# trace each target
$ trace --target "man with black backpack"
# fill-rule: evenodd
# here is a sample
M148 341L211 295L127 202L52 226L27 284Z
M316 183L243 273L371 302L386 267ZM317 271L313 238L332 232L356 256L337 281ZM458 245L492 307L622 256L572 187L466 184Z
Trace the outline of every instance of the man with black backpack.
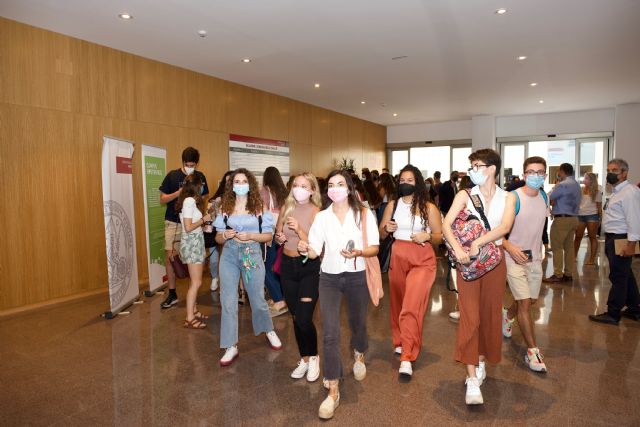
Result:
M512 325L517 315L519 326L528 348L524 359L531 370L545 373L547 369L542 355L536 343L530 311L531 305L535 304L540 292L543 277L542 260L542 243L541 236L545 221L549 214L549 204L547 196L542 188L546 178L546 161L541 157L526 158L523 166L525 182L525 186L512 191L516 196L516 217L508 238L503 240L503 246L506 252L507 280L514 299L513 303L509 309L503 308L502 330L504 337L510 338L512 334Z

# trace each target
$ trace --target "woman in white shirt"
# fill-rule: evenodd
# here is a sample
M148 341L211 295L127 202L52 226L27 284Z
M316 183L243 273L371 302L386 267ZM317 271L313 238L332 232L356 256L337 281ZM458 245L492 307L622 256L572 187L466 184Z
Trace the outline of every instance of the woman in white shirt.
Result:
M576 231L574 243L574 251L577 256L577 254L586 228L588 232L590 245L589 256L588 260L585 260L584 265L594 265L598 249L597 232L602 216L602 192L597 180L597 176L593 173L585 173L583 181L582 196L579 208L578 218L579 222Z
M343 295L347 299L351 337L351 345L354 349L354 359L353 371L355 379L361 381L367 376L364 355L368 347L368 339L366 327L366 317L369 295L366 278L364 257L374 257L378 254L379 235L374 216L370 210L365 208L358 200L352 179L346 171L336 170L328 174L328 196L333 202L328 208L318 213L310 229L307 241L301 239L298 245L298 251L312 259L318 258L324 247L324 254L320 268L319 290L320 308L323 330L324 357L323 362L324 374L329 392L319 409L319 418L330 419L339 403L339 380L343 374L340 352L340 308ZM368 247L363 247L362 221L366 221L366 235Z
M381 237L393 232L394 242L392 248L389 272L392 336L395 353L400 355L400 365L399 374L407 376L412 376L412 364L418 357L422 342L424 317L428 306L429 294L436 275L436 257L432 245L440 244L442 236L442 227L440 210L430 201L430 196L421 173L415 166L407 165L400 172L398 191L398 198L387 205L379 230Z
M493 242L502 249L502 237L509 232L514 222L516 201L514 194L505 191L495 184L495 179L500 170L501 162L499 154L492 149L481 149L468 156L472 166L468 171L474 186L469 193L465 190L459 191L455 197L453 203L444 220L443 231L445 238L454 249L458 262L468 265L471 256L476 256L483 245ZM455 359L465 365L467 373L465 402L469 405L483 404L483 397L479 387L486 376L485 359L491 363L498 363L501 359L502 334L501 329L503 300L506 282L506 265L503 258L498 266L478 279L471 281L465 281L458 270L456 283L458 288L460 316L455 353ZM477 195L482 202L483 209L491 229L471 243L468 253L462 248L453 234L452 225L458 214L465 209L471 211L477 218L481 218L472 201L470 196Z
M193 329L202 329L206 327L204 321L207 317L198 311L196 305L197 293L202 281L203 267L205 255L204 238L202 228L205 222L211 221L211 214L203 215L204 207L204 201L201 195L203 184L198 174L190 174L185 179L176 206L182 226L182 231L180 243L180 258L188 267L190 279L190 283L186 298L187 314L183 327Z

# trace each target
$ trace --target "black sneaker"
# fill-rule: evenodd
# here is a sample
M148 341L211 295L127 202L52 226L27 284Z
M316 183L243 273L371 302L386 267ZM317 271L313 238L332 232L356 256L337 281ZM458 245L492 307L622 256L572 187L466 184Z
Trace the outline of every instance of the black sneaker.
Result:
M589 315L589 319L592 321L596 322L609 324L618 325L619 321L620 320L613 317L607 312L604 313L596 315Z
M621 311L621 316L635 321L640 321L640 313L631 312L628 308L625 308L625 309Z
M170 293L166 299L161 305L161 309L166 309L170 308L175 305L177 305L179 300L178 299L176 295Z

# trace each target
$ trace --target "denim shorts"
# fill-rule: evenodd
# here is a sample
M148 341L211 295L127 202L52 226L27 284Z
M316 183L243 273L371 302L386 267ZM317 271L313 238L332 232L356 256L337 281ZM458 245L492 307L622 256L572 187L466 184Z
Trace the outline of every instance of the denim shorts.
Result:
M600 220L600 218L598 214L593 214L589 215L579 215L578 218L579 222L585 223L592 222L599 222Z

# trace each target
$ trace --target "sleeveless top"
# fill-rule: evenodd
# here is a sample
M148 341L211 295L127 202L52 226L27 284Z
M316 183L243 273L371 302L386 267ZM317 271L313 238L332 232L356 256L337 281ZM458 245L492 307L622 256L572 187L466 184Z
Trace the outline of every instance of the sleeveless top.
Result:
M298 221L300 228L308 234L313 220L312 212L317 207L312 203L309 202L304 204L296 204L294 209L287 215L294 218ZM285 250L297 251L297 246L300 240L298 234L287 226L285 217L283 227L283 232L287 240L284 245Z
M411 241L411 235L424 231L430 231L429 227L427 226L426 230L423 230L422 218L420 215L414 216L411 212L411 204L405 203L401 197L396 200L398 204L393 218L399 228L393 233L393 237L398 240Z
M541 237L546 219L548 215L549 210L543 197L539 193L535 196L530 196L525 193L523 188L517 189L520 202L520 207L509 236L509 242L523 249L532 251L532 261L537 262L542 261L542 242ZM513 261L508 252L506 252L506 257L508 262Z
M501 224L504 211L506 199L508 192L496 185L496 191L492 199L488 211L487 209L487 205L480 191L480 187L476 185L471 190L471 195L478 195L483 205L485 215L492 229L493 229ZM467 209L474 213L480 220L482 218L476 210L470 197L469 198L467 204ZM494 244L501 245L502 243L502 239L497 239Z

